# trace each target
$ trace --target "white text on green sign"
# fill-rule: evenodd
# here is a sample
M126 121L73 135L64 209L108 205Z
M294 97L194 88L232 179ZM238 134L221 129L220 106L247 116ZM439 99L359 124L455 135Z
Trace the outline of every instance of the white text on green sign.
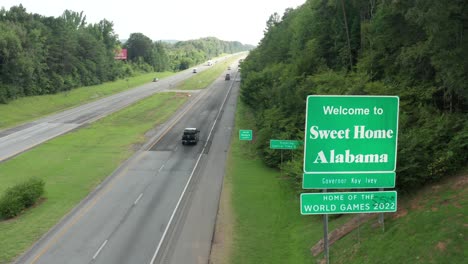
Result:
M239 139L242 140L252 140L253 136L252 130L239 130Z
M323 193L302 193L300 199L301 213L302 215L323 214L334 214L357 213L397 212L397 191L383 191L381 192L345 192Z
M292 140L277 140L271 139L270 142L270 149L287 149L291 150L296 149L302 144L302 141Z
M394 96L307 96L307 101L304 158L304 172L308 173L333 172L371 172L394 171L396 166L396 154L398 127L398 118L399 98Z
M338 173L330 174L303 174L303 189L337 189L360 188L395 188L395 172L382 172L380 173L344 173L336 174Z

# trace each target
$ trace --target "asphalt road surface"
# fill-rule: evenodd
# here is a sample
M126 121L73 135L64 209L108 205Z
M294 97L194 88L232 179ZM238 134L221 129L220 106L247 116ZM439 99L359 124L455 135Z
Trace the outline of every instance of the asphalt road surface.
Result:
M234 123L234 114L239 87L238 76L233 66L231 81L224 81L224 73L209 87L193 95L191 100L170 120L160 127L154 138L110 176L68 215L42 238L26 253L18 259L16 263L45 263L50 264L77 263L208 263L209 255L225 168L225 162ZM181 135L184 127L198 127L201 131L199 144L192 146L181 145Z
M89 103L80 106L60 113L49 116L33 122L27 123L17 127L0 131L0 162L14 156L48 140L68 132L85 124L90 123L110 114L146 97L158 92L169 89L178 83L194 75L191 68L184 71L167 78L162 79L158 82L151 83ZM200 65L198 68L199 73L209 67Z

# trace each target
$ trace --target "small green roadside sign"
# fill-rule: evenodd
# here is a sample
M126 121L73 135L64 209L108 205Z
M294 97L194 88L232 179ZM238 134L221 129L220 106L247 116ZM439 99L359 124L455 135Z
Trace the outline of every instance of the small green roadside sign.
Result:
M271 139L270 142L270 149L284 149L291 150L298 149L298 148L302 143L302 141L294 140L277 140Z
M395 172L382 172L380 173L351 173L317 174L311 174L303 173L303 189L328 189L371 188L395 188Z
M253 138L253 134L252 130L239 130L239 140L244 140L251 141Z
M397 191L382 191L380 192L345 192L323 193L302 193L300 199L301 213L302 215L325 214L335 214L358 213L396 212L397 208Z

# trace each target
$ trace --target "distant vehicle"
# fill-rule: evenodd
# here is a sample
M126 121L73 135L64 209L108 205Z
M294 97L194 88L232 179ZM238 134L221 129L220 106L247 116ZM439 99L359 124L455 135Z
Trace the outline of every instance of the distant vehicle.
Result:
M230 75L228 72L225 76L225 80L228 81L226 80L230 80Z
M185 128L182 137L182 143L183 145L190 144L197 144L197 143L199 140L199 135L200 131L196 128Z
M158 78L154 78L153 81L154 82L158 82L160 80Z
M193 72L192 70L193 73L197 73L197 68L193 68Z
M210 59L207 63L207 66L212 66L213 64L213 63Z

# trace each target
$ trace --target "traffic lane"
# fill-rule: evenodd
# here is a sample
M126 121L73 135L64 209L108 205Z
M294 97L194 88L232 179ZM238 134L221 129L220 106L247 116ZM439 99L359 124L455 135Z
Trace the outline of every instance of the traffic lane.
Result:
M104 187L100 191L93 199L89 200L75 216L65 225L52 237L47 241L44 241L35 251L28 254L28 258L20 261L20 263L89 263L92 259L94 255L104 241L109 239L114 231L125 221L126 217L133 209L135 202L149 183L160 185L167 180L159 176L159 171L170 157L171 152L161 152L155 153L141 152L132 159L126 167L119 170L113 179Z
M165 248L157 259L157 263L175 264L182 263L208 263L210 254L213 234L215 226L218 207L226 165L226 160L234 125L234 118L239 89L239 83L234 81L233 86L217 124L213 132L212 145L208 154L201 159L199 167L196 173L196 179L187 195L186 204L182 207L187 208L186 212L180 214L180 219L175 220L174 230Z
M8 135L4 137L0 138L0 162L23 152L29 149L33 146L40 144L53 138L66 133L80 126L79 124L72 124L50 123L40 123L19 131L13 134Z
M61 263L65 261L75 263L85 263L95 257L96 261L103 261L108 264L119 260L114 257L121 253L128 257L134 257L137 263L141 261L140 256L146 256L145 251L151 252L154 248L155 240L162 235L160 231L172 213L167 209L173 207L179 198L170 196L180 194L195 162L195 158L200 151L195 148L177 149L181 141L178 136L180 132L177 128L175 133L168 132L163 138L177 138L175 145L167 147L165 151L148 152L150 156L162 153L170 153L167 160L163 162L155 177L150 176L155 173L156 168L145 170L144 161L148 159L141 158L134 162L131 167L115 177L115 183L93 204L89 210L81 213L84 217L77 219L75 224L63 230L64 236L57 238L50 246L46 245L44 253L40 253L39 263ZM143 235L137 237L144 244L152 245L146 248L133 238L131 244L139 245L137 254L126 251L134 248L127 243L129 234L136 234L136 230L145 230ZM191 120L196 118L199 111L204 112L204 107L209 107L210 103L205 100L214 100L211 96L199 102L196 106L197 111L192 111L181 119ZM141 219L139 215L150 222L142 223L134 220L133 214L137 215L135 219ZM138 187L131 187L134 179L143 184ZM137 197L141 197L137 205L131 205ZM114 239L115 236L119 237L123 233L123 238ZM150 185L148 190L138 191L145 188ZM146 208L140 212L139 207ZM143 227L150 224L150 228Z
M168 133L149 150L155 151L160 150L173 150L177 148L202 150L203 144L207 139L209 131L214 120L215 119L222 102L227 91L226 84L225 82L218 79L206 90L202 91L202 99L195 105L191 108L188 114L181 118L179 122L173 126L170 133ZM192 127L200 130L200 142L196 145L182 145L181 140L183 130L188 127Z
M159 182L155 180L147 185L139 201L133 209L115 230L109 238L106 246L98 256L96 256L95 263L149 263L155 246L161 238L173 210L178 200L179 196L196 161L189 152L182 161L175 157L170 158L158 175Z
M190 113L183 117L162 139L151 152L168 151L174 153L166 163L160 174L165 176L166 182L162 185L150 185L148 189L144 193L138 205L108 241L94 262L99 263L149 263L156 246L159 242L179 198L196 162L194 158L198 157L202 147L202 143L192 146L182 146L180 138L181 133L179 127L183 129L184 123L194 119L198 123L213 123L215 115L198 116L198 111L203 111L207 108L211 108L211 104L217 104L212 100L222 99L223 91L217 91L209 88L208 96L204 97ZM203 120L211 117L214 117L210 120ZM171 208L170 212L165 211L169 208ZM216 96L209 96L214 93ZM178 186L174 188L171 186Z

